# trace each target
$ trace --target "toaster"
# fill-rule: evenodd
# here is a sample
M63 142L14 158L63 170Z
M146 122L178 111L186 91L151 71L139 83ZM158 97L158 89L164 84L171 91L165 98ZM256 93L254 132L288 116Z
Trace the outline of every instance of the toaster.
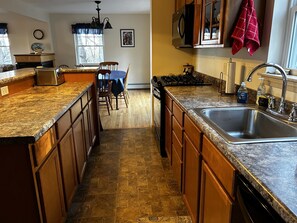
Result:
M36 70L35 68L36 76L36 82L38 86L56 86L61 84L65 82L64 75L63 73L60 73L58 68L37 68Z

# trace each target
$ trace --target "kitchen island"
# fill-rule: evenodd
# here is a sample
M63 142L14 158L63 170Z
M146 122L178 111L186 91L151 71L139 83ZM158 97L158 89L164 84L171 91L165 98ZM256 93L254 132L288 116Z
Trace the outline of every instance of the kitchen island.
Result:
M237 170L239 173L243 175L270 204L286 222L297 222L297 170L297 142L284 142L262 143L244 144L236 145L227 143L211 126L206 123L202 117L195 113L194 108L217 107L222 107L243 106L236 102L236 98L232 96L222 96L216 92L218 91L210 86L204 86L202 87L167 87L165 88L170 97L182 108L186 115L190 117L206 138L207 137Z
M65 221L66 215L77 187L83 178L87 160L92 148L97 144L99 139L96 90L93 81L88 81L66 82L58 86L34 86L35 69L23 69L0 74L1 84L11 86L20 85L29 79L32 84L24 89L15 88L19 92L3 96L0 100L0 172L2 179L1 187L0 222L49 222L56 223Z

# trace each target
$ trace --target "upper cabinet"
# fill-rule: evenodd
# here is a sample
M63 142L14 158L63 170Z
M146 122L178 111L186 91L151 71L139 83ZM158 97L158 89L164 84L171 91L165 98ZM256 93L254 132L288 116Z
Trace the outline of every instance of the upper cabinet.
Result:
M242 1L238 0L175 0L176 11L177 10L182 7L186 4L195 4L193 34L193 48L201 48L230 47L232 43L231 35L235 27L241 11L241 5ZM260 40L262 35L263 28L265 15L266 0L254 0L255 9L257 14Z
M175 11L177 11L181 8L185 6L186 4L190 4L194 2L194 0L175 0Z
M225 1L223 0L203 0L202 7L201 31L201 45L217 44L221 44L222 43L223 23L222 21L224 16L224 5Z

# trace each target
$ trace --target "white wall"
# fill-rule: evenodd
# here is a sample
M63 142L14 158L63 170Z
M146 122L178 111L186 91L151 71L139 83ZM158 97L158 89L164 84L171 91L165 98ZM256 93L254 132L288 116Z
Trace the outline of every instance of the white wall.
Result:
M36 42L43 43L45 47L45 52L49 53L53 52L52 45L52 41L50 28L47 22L40 21L33 18L10 12L2 12L0 15L0 21L4 23L8 23L8 34L10 42L10 46L13 64L15 61L14 54L28 54L32 52L31 47L32 43ZM33 36L33 31L36 29L40 29L44 31L45 37L41 40L36 40Z
M136 14L128 15L114 14L108 16L113 29L109 30L104 30L104 56L106 60L118 61L120 69L126 70L130 63L129 80L129 88L136 88L144 86L148 87L150 80L150 72L149 68L150 64L150 48L149 44L150 32L150 19L149 14ZM56 65L62 64L66 64L73 68L76 65L74 39L71 31L71 25L77 23L86 23L91 21L93 14L50 14L50 21L54 45L54 49L56 56ZM120 29L135 29L135 47L121 47L120 42ZM102 19L106 16L100 15Z

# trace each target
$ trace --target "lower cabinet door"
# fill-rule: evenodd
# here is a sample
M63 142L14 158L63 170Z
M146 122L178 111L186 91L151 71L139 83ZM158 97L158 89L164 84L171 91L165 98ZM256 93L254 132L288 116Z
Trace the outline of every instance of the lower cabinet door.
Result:
M172 145L171 147L172 141L172 114L169 109L165 105L165 148L170 165L173 163L171 163L172 157Z
M76 159L77 173L78 173L79 183L83 180L82 179L85 169L86 163L86 152L85 148L84 131L84 125L82 116L81 114L73 124L73 131L74 143Z
M208 166L204 161L202 161L201 182L200 208L199 219L200 217L200 223L230 223L231 219L232 206L232 202Z
M70 205L78 184L77 176L75 159L75 155L72 130L70 129L59 143L59 148L62 171L63 185L67 209L69 209Z
M62 180L61 175L59 158L57 149L55 149L50 156L41 167L37 173L37 180L39 181L41 204L43 214L43 218L44 222L49 223L59 223L64 222L66 215L64 200L62 185Z
M184 151L183 149L184 155L183 154L184 159L183 166L184 174L184 178L183 183L184 181L183 190L183 197L186 205L189 211L193 223L197 223L198 221L198 211L199 213L198 206L199 197L200 179L200 168L201 156L198 151L190 140L186 134L184 134Z
M89 107L90 121L90 135L91 137L90 142L92 146L93 146L96 140L96 127L95 123L98 123L98 116L95 111L96 111L96 110L94 106L96 106L96 102L95 104L94 99L91 99L89 103Z
M87 154L89 154L91 150L92 146L91 142L92 138L90 128L90 118L89 109L88 105L84 108L83 113L84 128L85 138L85 143Z
M179 157L178 152L177 153L174 144L172 144L172 168L174 176L177 181L178 186L180 191L182 190L182 162Z

